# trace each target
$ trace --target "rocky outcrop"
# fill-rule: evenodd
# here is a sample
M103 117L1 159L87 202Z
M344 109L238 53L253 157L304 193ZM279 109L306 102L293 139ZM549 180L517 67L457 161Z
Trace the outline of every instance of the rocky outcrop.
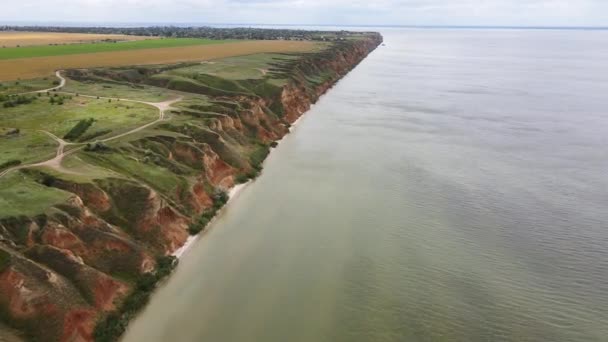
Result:
M136 280L160 267L156 257L171 254L186 242L190 225L210 210L217 210L218 192L225 191L237 183L257 175L272 143L289 132L289 125L296 121L323 94L382 42L381 35L369 34L366 38L336 43L325 51L306 55L281 67L290 80L281 88L243 94L199 87L214 100L207 106L194 106L180 112L196 119L190 121L170 120L158 126L158 135L147 135L116 146L114 151L124 157L125 162L137 162L141 170L148 168L154 172L138 172L113 163L102 154L92 155L118 176L80 182L31 170L23 170L23 175L45 185L72 194L69 200L33 217L0 217L0 317L11 326L24 332L33 340L56 341L92 341L95 325L110 312L116 310L137 284ZM70 71L70 75L84 81L110 80L114 82L147 83L159 69L144 68L136 71L120 70L104 74L100 71ZM154 80L164 86L171 87L171 82Z

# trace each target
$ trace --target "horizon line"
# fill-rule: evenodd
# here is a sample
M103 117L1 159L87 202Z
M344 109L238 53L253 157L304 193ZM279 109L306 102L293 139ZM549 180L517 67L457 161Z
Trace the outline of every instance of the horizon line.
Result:
M85 22L71 21L4 21L0 20L0 26L7 26L26 27L30 26L37 27L51 26L60 27L64 25L82 25L90 27L103 27L108 24L112 27L121 27L118 25L127 25L131 27L139 26L137 27L180 26L205 27L220 26L224 25L229 26L241 27L254 26L272 26L295 27L373 27L396 28L427 28L431 29L436 28L473 29L561 29L584 30L608 30L608 26L604 26L600 25L596 26L540 25L475 25L427 24L309 24L302 23L298 24L260 23L239 23L173 22L138 22L136 21L124 22L117 21L113 22L103 22L89 21Z

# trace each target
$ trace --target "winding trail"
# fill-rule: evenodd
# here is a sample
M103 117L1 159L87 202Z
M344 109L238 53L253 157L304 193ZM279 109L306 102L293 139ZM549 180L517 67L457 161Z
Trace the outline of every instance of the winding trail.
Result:
M40 90L33 91L20 93L13 95L24 95L29 94L44 93L56 90L58 90L64 87L66 83L66 79L65 78L61 76L60 71L56 71L55 76L59 78L60 82L61 83L57 86L51 88Z
M47 131L39 130L46 134L59 144L58 145L55 157L45 161L35 163L20 165L10 168L0 172L0 178L13 171L33 167L38 167L42 166L51 168L64 173L75 173L61 166L62 162L65 157L78 151L84 148L85 144L68 142ZM165 120L165 112L172 109L171 105L182 100L183 96L161 102L150 102L121 98L102 97L91 95L85 95L79 94L78 97L83 97L97 99L106 99L117 100L126 102L139 103L155 107L159 110L159 117L155 120L118 135L99 140L99 142L106 142L118 139L140 131ZM55 75L61 80L59 86L43 90L35 91L21 94L42 93L50 91L58 90L65 86L67 81L61 74L58 70ZM66 152L65 149L66 146L80 146ZM72 95L76 93L62 92L63 93Z

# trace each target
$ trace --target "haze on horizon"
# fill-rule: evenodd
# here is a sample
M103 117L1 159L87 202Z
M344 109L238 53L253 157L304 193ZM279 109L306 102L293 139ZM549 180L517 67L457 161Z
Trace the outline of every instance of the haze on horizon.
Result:
M23 23L67 23L71 22L86 23L209 23L287 24L350 25L469 25L512 26L608 26L608 1L602 0L400 0L290 0L286 1L272 0L22 0L18 2L10 0L0 0L5 5L0 13L0 24Z

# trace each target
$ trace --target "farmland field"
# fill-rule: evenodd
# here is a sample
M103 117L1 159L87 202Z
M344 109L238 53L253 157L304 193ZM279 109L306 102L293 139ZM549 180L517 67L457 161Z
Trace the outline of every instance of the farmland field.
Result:
M57 44L65 44L84 43L107 40L124 41L134 41L146 39L152 39L155 37L138 36L115 34L93 34L46 32L20 32L8 31L6 32L0 32L0 46L8 48L19 46L23 47L27 46Z
M324 45L306 41L239 41L237 42L226 42L222 44L202 44L186 46L142 49L79 54L30 58L6 59L0 60L0 81L16 80L20 78L28 79L52 75L55 70L75 68L81 68L111 66L121 66L155 64L174 63L188 61L199 61L259 53L307 52L317 50ZM132 43L116 43L111 45L119 46ZM134 42L150 44L155 41ZM164 43L165 40L157 40ZM104 44L93 44L97 46Z
M169 38L165 39L152 39L124 42L105 42L78 44L33 46L23 47L5 48L0 50L0 59L12 59L68 55L92 53L119 51L125 51L147 49L202 45L218 44L230 42L226 40L216 40L192 38Z

